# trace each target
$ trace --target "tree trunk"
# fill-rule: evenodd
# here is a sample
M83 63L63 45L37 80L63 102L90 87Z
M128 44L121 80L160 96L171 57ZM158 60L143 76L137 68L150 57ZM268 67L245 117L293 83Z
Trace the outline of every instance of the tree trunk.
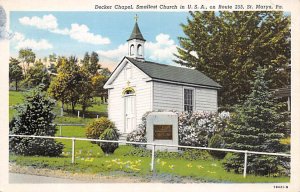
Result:
M15 90L18 91L18 81L16 79L15 84Z

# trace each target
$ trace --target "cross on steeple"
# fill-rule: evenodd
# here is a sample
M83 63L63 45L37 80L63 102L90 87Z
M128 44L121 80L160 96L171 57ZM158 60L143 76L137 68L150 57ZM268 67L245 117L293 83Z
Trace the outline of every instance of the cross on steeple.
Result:
M137 14L134 16L135 22L137 22L139 17L138 16Z

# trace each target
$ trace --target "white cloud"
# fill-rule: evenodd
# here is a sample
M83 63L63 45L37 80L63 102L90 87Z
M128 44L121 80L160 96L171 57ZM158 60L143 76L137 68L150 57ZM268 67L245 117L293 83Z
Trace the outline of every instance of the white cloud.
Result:
M175 59L175 58L173 54L178 52L177 51L176 47L178 46L175 44L174 40L170 39L170 36L167 34L162 34L162 33L156 36L156 42L146 42L145 47L146 58L147 57L148 57L152 60L159 62L168 63L166 64L172 63L172 60Z
M71 29L69 30L69 34L71 38L80 41L78 42L83 42L93 44L109 44L110 42L111 41L107 38L104 38L100 35L94 35L94 34L89 32L89 28L85 25L80 25L75 23L71 25Z
M16 32L13 37L12 40L12 41L16 43L15 49L20 50L18 49L25 48L30 48L37 51L42 50L51 49L53 48L52 44L51 44L45 39L36 40L34 39L27 39L22 33Z
M111 50L104 51L100 50L96 52L98 53L100 57L103 57L108 58L115 61L119 61L125 56L127 56L127 45L128 47L127 43L126 43L119 45L118 48Z
M173 53L177 53L176 45L174 41L175 40L170 39L170 37L168 34L164 34L160 34L156 36L156 41L154 42L147 42L146 40L145 47L145 56L147 60L149 59L153 61L160 62L168 64L173 64L172 60L175 59L173 55ZM127 43L125 43L120 45L119 44L118 48L111 50L103 51L101 50L96 52L102 57L108 58L116 62L121 60L124 56L127 56L128 47Z
M75 23L71 24L71 26L69 29L67 28L62 29L58 27L57 18L51 14L47 15L42 16L44 17L39 17L35 16L31 18L27 17L23 17L18 20L21 24L35 27L39 29L47 30L50 32L63 35L67 35L71 38L77 40L78 42L82 42L92 44L108 44L110 43L110 39L102 36L98 34L94 34L89 31L89 27L83 24L82 25Z
M21 24L26 25L37 27L38 29L55 30L58 26L56 17L55 17L51 14L47 15L44 15L42 18L35 16L31 18L27 17L23 17L19 19L19 21Z

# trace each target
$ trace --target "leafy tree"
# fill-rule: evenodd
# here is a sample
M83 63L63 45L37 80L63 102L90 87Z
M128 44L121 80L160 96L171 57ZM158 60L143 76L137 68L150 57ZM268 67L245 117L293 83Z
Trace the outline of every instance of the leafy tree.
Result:
M9 81L11 82L15 81L15 90L18 91L18 82L23 79L22 67L18 64L21 63L16 59L11 57L10 59L9 66Z
M181 24L185 37L179 37L180 48L177 48L178 51L176 63L190 67L194 67L222 85L219 102L222 107L229 107L238 102L243 102L251 91L251 87L248 82L254 80L253 72L259 66L266 68L266 78L272 80L271 88L277 88L289 84L290 78L286 69L290 62L291 52L290 16L286 15L282 12L274 12L270 11L266 12L248 12L237 12L239 11L229 12L225 12L190 12L191 18L188 18L187 24Z
M279 142L284 136L283 131L285 128L286 124L289 120L287 114L281 112L283 105L276 102L269 88L271 81L266 78L267 69L259 67L254 74L255 81L250 83L252 89L251 94L247 96L246 101L241 105L236 106L229 126L225 133L226 148L231 148L233 149L266 152L274 153L286 151L285 146ZM248 164L247 169L249 173L264 175L270 175L278 172L280 168L279 167L281 163L281 159L275 156L249 155L248 158ZM229 157L224 164L227 170L233 170L236 172L243 172L244 154L234 154Z
M86 52L82 61L81 61L83 66L86 68L88 68L90 64L90 56L88 52Z
M17 114L13 118L10 123L9 130L10 134L28 135L49 136L55 136L56 128L53 122L55 115L52 111L54 109L55 101L45 96L45 94L40 90L44 89L40 86L39 86L26 95L24 103L16 106ZM10 151L16 154L21 155L31 155L54 156L58 156L62 153L63 146L61 143L57 143L54 139L32 138L10 137L9 142L9 147Z
M94 88L91 81L91 78L88 72L85 68L82 67L79 72L80 78L80 79L76 88L77 88L77 92L79 93L79 102L82 106L82 112L84 115L87 108L87 107L91 106L92 102L93 92L93 88Z
M50 67L49 65L48 70L52 73L57 73L57 65L56 67L58 58L55 53L52 54L50 54L49 57Z
M33 49L26 48L24 49L20 49L19 52L19 59L22 61L24 74L26 78L27 71L29 67L30 63L34 63L35 61L36 56L35 53L31 50Z
M111 73L109 69L107 68L101 68L99 74L104 76L104 78L105 76L107 80L110 76L111 74Z
M78 82L79 82L81 78L79 70L80 68L77 63L77 58L73 56L72 56L68 59L67 59L63 57L59 60L60 65L58 69L58 74L57 76L51 83L48 91L53 98L54 98L61 101L62 102L62 106L63 108L65 103L70 103L72 108L72 111L75 112L75 107L79 100L80 96L78 90Z
M107 91L107 90L103 88L104 85L107 80L108 79L104 76L99 74L97 74L93 76L91 80L93 88L94 94L96 96L100 96L102 101L104 100L104 97Z
M43 63L41 61L37 61L34 65L35 66L30 67L27 72L27 76L26 77L22 83L24 85L27 87L31 88L41 84L45 85L44 87L46 90L49 86L50 82L50 75L49 75L47 70Z
M99 63L99 57L97 53L96 52L92 52L90 59L90 67L89 65L88 71L93 75L95 75L97 72L101 67L101 65Z
M90 56L88 53L89 52L86 52L82 61L83 67L89 72L91 76L95 75L101 67L101 65L99 63L99 57L97 53L96 52L92 52Z

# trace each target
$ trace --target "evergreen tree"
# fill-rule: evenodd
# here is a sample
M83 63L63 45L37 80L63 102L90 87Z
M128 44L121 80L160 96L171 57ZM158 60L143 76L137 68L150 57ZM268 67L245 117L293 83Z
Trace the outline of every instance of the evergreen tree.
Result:
M286 15L282 12L275 11L261 12L257 11L253 12L248 11L244 12L240 11L227 12L191 12L191 18L188 18L187 24L182 24L183 31L186 35L183 37L179 37L180 48L178 48L177 60L175 62L185 66L192 67L204 73L223 86L220 95L219 103L221 107L229 108L238 102L242 103L251 92L251 88L247 81L254 81L253 70L254 72L259 65L266 69L266 77L273 80L270 88L280 88L290 83L290 77L286 69L290 63L291 52L290 16Z
M56 129L53 122L55 115L52 111L54 107L55 103L53 100L45 96L45 94L40 90L44 89L40 86L39 86L26 95L24 103L16 106L17 113L14 117L10 123L9 129L10 134L26 135L47 136L55 136ZM57 143L54 139L32 138L10 137L9 146L10 151L16 154L23 155L32 155L53 156L57 156L61 154L63 147L62 143Z
M242 150L265 152L274 153L286 151L285 145L281 144L280 141L284 136L283 132L288 121L288 116L281 112L284 104L278 104L274 99L273 93L270 91L269 86L271 81L266 79L266 69L259 67L254 74L255 81L250 83L252 89L250 94L242 105L237 105L231 118L231 122L225 134L226 148ZM252 155L248 155L248 164L247 169L249 173L264 175L270 175L278 172L281 161L279 157L274 156ZM233 154L228 158L224 164L227 170L233 170L236 172L243 172L244 154Z

